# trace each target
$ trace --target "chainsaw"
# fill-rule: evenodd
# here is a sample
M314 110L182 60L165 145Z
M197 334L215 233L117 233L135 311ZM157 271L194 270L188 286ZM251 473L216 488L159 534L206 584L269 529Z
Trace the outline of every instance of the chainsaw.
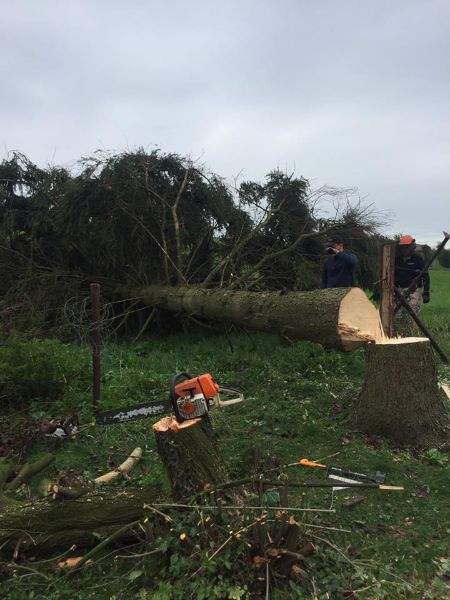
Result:
M179 422L201 417L206 417L211 409L224 407L239 403L244 400L243 394L235 388L224 386L220 386L216 383L211 374L205 374L195 377L187 372L179 372L171 380L168 400L151 402L124 408L114 409L96 414L96 425L109 425L137 420L169 413L173 413ZM236 395L238 396L227 400L221 400L221 394L228 394Z

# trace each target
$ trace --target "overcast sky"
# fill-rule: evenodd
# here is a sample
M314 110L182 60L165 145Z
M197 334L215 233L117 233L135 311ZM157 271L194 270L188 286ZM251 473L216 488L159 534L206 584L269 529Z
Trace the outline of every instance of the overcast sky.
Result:
M5 158L10 150L20 150L41 166L53 164L68 166L99 148L113 150L160 147L164 151L188 155L207 164L211 170L231 180L241 172L244 179L260 180L275 166L308 178L314 188L324 184L358 188L362 198L394 213L387 231L413 233L419 242L437 243L450 225L450 0L117 0L0 0L0 158Z

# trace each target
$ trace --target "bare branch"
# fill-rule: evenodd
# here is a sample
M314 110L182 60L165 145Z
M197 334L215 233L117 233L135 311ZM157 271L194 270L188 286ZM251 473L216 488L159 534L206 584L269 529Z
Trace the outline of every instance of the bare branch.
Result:
M187 167L185 173L182 183L179 189L176 197L175 202L171 207L171 211L174 227L176 247L176 255L177 269L178 281L180 284L181 278L185 281L186 280L182 273L182 248L181 239L180 224L178 216L178 209L180 201L188 180L190 169L191 168Z

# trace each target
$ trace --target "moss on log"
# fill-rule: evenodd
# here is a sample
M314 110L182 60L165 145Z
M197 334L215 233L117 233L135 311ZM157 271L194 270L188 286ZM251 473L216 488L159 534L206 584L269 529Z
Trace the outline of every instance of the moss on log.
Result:
M45 454L44 456L32 463L27 463L22 466L19 472L15 478L4 486L6 491L11 491L15 490L28 481L36 474L43 470L50 464L54 461L55 457L53 454Z
M0 497L0 548L4 553L18 548L22 550L50 550L57 547L69 547L73 544L84 546L98 543L99 538L109 535L124 525L145 516L144 503L151 503L160 499L161 491L153 487L148 486L140 489L126 490L111 488L90 493L78 499L64 500L40 499L27 502L18 502L6 497Z
M368 433L384 435L401 445L410 445L418 447L438 447L449 443L450 425L449 395L445 388L438 385L436 368L430 342L425 338L395 338L368 346L368 367L364 386L356 403L354 417L356 425L359 429Z
M218 322L230 322L254 330L263 331L285 335L290 338L308 340L327 346L343 350L352 350L371 341L383 338L378 312L360 288L339 288L319 290L308 292L253 292L187 287L150 286L135 291L134 295L142 297L143 301L151 306L157 306L173 312L186 314Z
M5 484L11 476L15 473L17 469L17 465L8 461L4 458L0 458L0 492L1 492Z

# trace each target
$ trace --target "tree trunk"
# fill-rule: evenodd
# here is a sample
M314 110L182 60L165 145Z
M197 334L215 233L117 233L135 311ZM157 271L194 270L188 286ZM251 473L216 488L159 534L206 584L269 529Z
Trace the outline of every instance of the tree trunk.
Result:
M50 550L57 547L70 547L73 543L80 547L98 543L100 538L110 535L126 524L144 517L144 502L151 503L160 498L161 491L148 486L144 488L125 491L114 488L91 491L78 499L66 500L60 499L52 500L48 498L24 502L18 502L6 496L0 496L0 549L7 551L14 549L27 549Z
M209 485L213 486L224 482L228 480L227 472L218 451L217 441L208 418L196 418L179 424L174 417L165 417L153 425L158 453L164 465L172 486L172 495L174 499L181 499L203 490Z
M184 287L150 286L136 291L136 295L142 297L143 301L149 305L214 321L221 322L225 321L255 330L281 334L293 339L302 339L320 343L325 346L347 351L352 350L368 342L382 339L383 335L378 312L360 288L339 288L319 290L308 292L258 292L232 291L224 289L205 289L194 287Z
M358 428L368 433L388 436L398 444L422 447L437 447L449 442L450 424L450 414L448 402L450 396L447 389L438 385L436 368L429 339L424 338L396 338L368 345L368 368L364 386L355 406L355 422Z

